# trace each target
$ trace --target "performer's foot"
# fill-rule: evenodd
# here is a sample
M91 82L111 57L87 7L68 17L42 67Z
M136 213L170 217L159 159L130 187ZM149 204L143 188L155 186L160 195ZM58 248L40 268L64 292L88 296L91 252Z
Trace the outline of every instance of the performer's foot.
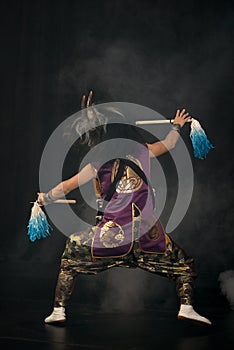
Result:
M206 318L200 315L194 310L192 305L186 305L182 304L180 307L180 309L177 318L180 319L186 319L194 321L200 323L204 324L208 324L211 325L211 322Z
M63 307L54 307L53 311L49 317L45 318L44 322L48 324L53 323L55 324L56 323L58 324L65 323L66 319L65 308Z

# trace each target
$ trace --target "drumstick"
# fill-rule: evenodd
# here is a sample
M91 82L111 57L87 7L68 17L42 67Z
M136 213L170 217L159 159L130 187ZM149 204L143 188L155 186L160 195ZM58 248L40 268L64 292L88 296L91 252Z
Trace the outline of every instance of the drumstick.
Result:
M72 199L59 199L57 200L56 200L50 203L51 205L52 203L59 204L68 204L66 203L71 204L75 204L76 202L76 200ZM29 203L33 203L35 202L31 202Z
M54 201L51 203L60 204L68 203L71 204L75 204L76 202L76 200L72 199L66 199L68 200L64 199L59 199Z
M134 123L137 125L145 125L160 124L164 124L173 123L174 119L164 119L162 120L139 120Z

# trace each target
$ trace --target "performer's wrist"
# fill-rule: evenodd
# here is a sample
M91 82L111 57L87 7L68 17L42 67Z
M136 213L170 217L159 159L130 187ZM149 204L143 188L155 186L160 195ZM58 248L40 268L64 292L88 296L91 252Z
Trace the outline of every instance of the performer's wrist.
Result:
M49 204L53 202L54 200L51 195L51 191L49 191L49 192L44 194L43 199L43 201L46 203L44 204Z
M172 126L172 130L174 130L178 132L179 134L181 131L181 125L176 123L174 124L173 122Z

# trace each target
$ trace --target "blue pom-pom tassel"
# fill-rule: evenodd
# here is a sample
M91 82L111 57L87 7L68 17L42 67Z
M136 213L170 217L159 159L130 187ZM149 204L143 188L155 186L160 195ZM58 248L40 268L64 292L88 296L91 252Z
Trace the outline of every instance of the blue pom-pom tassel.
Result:
M206 158L206 156L210 150L215 147L210 143L203 129L200 124L196 119L192 119L190 136L192 143L194 151L194 156L202 160Z
M50 236L50 229L52 229L48 222L45 214L36 201L34 204L31 211L31 216L29 220L28 226L28 233L29 239L33 242L37 239L45 238L49 236Z

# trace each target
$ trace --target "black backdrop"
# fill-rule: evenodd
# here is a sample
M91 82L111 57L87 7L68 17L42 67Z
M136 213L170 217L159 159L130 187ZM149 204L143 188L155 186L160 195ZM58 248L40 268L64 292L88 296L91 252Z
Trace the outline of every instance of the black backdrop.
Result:
M193 160L195 178L193 199L185 218L173 235L196 259L201 278L209 276L215 282L221 271L234 268L233 249L233 223L234 219L233 198L233 106L233 40L234 6L232 1L202 1L198 0L174 1L161 0L91 1L43 1L19 1L1 1L1 145L2 156L1 165L2 184L1 199L1 259L24 260L33 260L36 256L43 261L58 259L62 250L65 237L55 230L51 239L29 244L27 236L27 224L31 206L30 201L34 200L38 189L38 173L41 154L48 138L54 129L68 116L79 109L81 95L93 88L95 103L125 101L144 105L154 109L166 116L171 117L177 108L185 107L195 116L199 116L216 148L210 153L205 161Z

